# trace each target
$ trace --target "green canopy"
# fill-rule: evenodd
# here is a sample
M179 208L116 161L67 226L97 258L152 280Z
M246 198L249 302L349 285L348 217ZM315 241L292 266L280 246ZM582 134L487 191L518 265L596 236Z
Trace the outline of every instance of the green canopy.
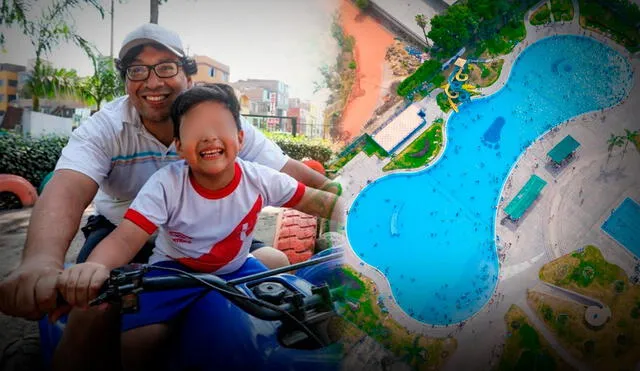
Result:
M510 218L516 220L520 218L533 202L547 183L547 182L535 175L532 175L528 181L504 210Z
M560 163L580 146L580 143L574 139L571 135L567 135L566 137L550 150L547 154L555 163Z

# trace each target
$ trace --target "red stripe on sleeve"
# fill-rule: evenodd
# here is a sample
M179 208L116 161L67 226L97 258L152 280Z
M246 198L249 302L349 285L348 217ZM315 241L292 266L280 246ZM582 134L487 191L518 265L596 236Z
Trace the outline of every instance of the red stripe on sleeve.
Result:
M141 228L149 234L153 234L156 230L157 226L143 215L137 211L133 209L128 209L123 218L129 220Z
M298 183L297 188L294 194L289 201L282 205L282 207L286 207L289 208L293 207L299 203L305 193L306 187L303 183L299 182Z

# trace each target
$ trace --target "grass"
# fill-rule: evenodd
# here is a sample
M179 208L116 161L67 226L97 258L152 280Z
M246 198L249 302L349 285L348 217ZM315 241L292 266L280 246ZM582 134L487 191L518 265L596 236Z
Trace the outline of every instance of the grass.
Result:
M608 365L616 365L620 369L632 369L637 361L637 355L640 351L640 287L630 283L626 273L619 267L606 261L599 250L593 246L587 246L582 253L571 253L548 263L541 268L540 279L585 295L599 299L609 307L613 317L603 326L597 330L586 327L584 320L584 306L565 300L538 293L530 294L529 299L545 322L556 335L561 343L578 358L588 363L595 369L606 369ZM566 323L558 323L558 316L561 313L567 314ZM554 313L550 316L545 316L545 311Z
M563 21L570 21L573 19L574 15L573 5L571 0L551 0L551 11L556 22Z
M616 265L608 263L604 258L598 248L590 245L585 247L582 251L577 251L546 264L541 268L539 276L541 280L590 296L597 298L607 304L611 304L619 294L615 291L615 285L616 281L622 281L626 287L629 287L629 281L624 271Z
M426 165L438 155L442 147L443 141L442 128L443 130L443 119L435 120L432 125L419 136L384 167L382 171L388 171L398 169L412 169L422 167Z
M490 63L476 63L477 68L473 65L469 65L470 75L468 83L477 87L482 88L490 86L496 82L500 76L504 61L503 59L499 59L494 61Z
M341 280L342 285L353 288L351 292L347 291L346 296L349 301L359 303L359 309L355 311L347 307L343 311L342 317L361 331L365 333L399 357L404 359L415 370L425 370L440 369L449 356L454 352L457 346L456 340L452 338L433 338L411 333L382 311L378 303L378 293L375 285L372 281L356 272L349 265L343 268L344 275ZM361 292L359 288L364 288Z
M497 368L498 371L517 370L543 370L547 371L560 370L571 370L573 369L560 358L546 341L531 324L523 311L517 305L512 305L505 315L505 320L507 327L507 336L504 348L500 362Z
M546 24L551 22L551 11L546 3L545 3L536 10L532 14L530 18L530 23L535 26L540 25Z
M640 32L636 26L640 20L636 19L632 19L627 22L623 21L620 16L616 15L609 8L602 6L597 0L579 0L580 14L580 24L585 28L607 34L617 42L624 46L631 52L635 52L640 50Z
M365 134L364 139L361 139L362 142L353 147L351 150L338 158L327 167L327 172L334 173L338 171L343 167L360 152L364 152L369 157L375 155L382 159L383 158L388 157L388 153L372 138L369 135Z

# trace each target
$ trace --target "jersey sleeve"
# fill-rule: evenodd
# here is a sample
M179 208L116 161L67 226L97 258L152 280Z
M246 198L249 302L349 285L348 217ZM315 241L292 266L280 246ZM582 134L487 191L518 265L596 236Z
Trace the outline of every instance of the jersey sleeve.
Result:
M145 184L137 195L129 208L125 213L124 218L129 220L150 234L154 233L159 226L167 223L169 212L169 195L170 191L167 182L164 181L163 176L166 172L161 169L152 176Z
M255 171L255 175L259 180L266 206L285 207L293 207L299 203L303 196L306 188L304 184L299 182L287 174L279 172L265 166L257 164L251 164Z
M241 123L244 134L244 141L243 146L239 154L240 158L246 161L255 162L279 171L284 167L289 158L273 141L265 137L263 133L248 122L245 118L241 116Z
M109 124L107 115L96 113L85 123L73 131L66 146L63 149L56 165L55 170L64 169L70 169L81 173L92 178L99 186L107 176L111 168L111 159L117 138L114 128Z

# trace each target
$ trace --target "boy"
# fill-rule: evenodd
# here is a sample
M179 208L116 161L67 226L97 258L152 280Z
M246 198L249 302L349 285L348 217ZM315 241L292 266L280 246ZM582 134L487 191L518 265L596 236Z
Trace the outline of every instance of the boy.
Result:
M266 270L265 266L249 254L253 230L260 210L266 205L290 207L312 215L343 221L344 208L337 195L306 187L289 176L258 164L243 161L237 158L243 142L243 132L240 125L239 105L232 88L224 84L211 84L192 88L180 94L176 99L171 109L177 153L185 160L168 165L155 173L143 187L124 216L123 222L96 247L86 262L69 268L60 275L57 286L68 303L73 306L86 307L114 268L128 264L159 226L159 234L149 263L201 272L214 273L226 280ZM140 295L140 312L122 317L122 336L123 364L126 369L157 369L162 366L162 354L170 329L169 322L192 303L202 297L202 290L192 289L150 293Z

